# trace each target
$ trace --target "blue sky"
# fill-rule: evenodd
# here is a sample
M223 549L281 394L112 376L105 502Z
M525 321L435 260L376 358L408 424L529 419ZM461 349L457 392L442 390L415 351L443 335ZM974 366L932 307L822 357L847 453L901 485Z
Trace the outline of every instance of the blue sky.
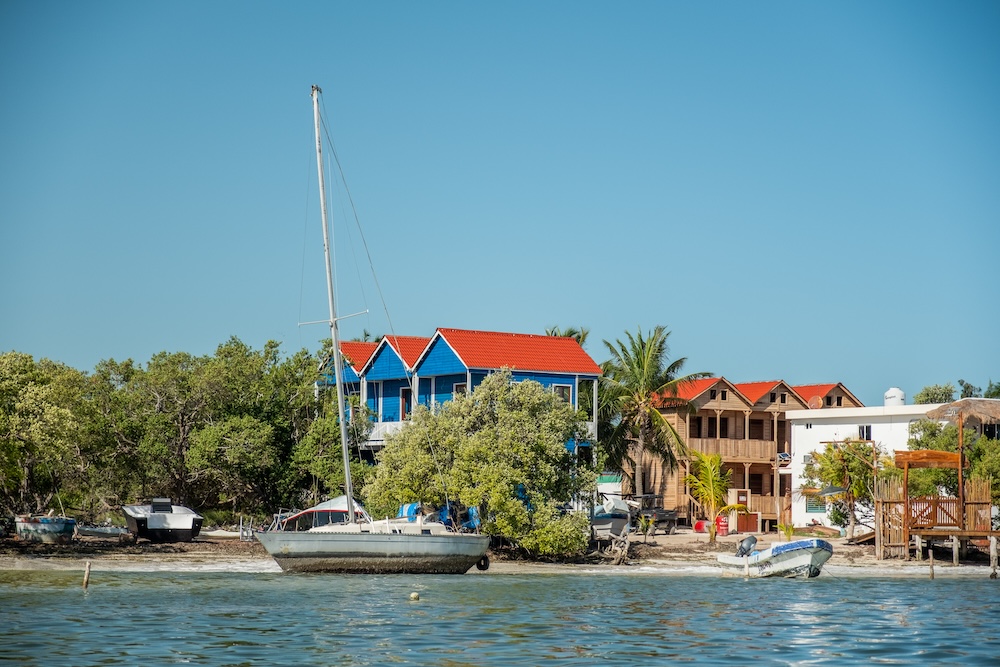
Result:
M437 326L536 333L552 326L589 328L588 352L599 362L607 358L603 341L661 324L671 329L671 355L688 357L686 370L716 373L736 382L783 379L793 384L840 381L871 406L893 385L912 395L928 384L1000 381L1000 267L1000 3L898 2L764 2L254 3L4 2L0 12L0 346L89 370L108 357L144 363L160 350L210 354L232 335L258 349L273 338L286 353L316 348L326 329L298 324L326 316L309 89L317 85L395 333L430 336ZM339 312L371 311L342 324L345 337L390 331L376 289L350 261L362 253L338 230ZM332 210L339 226L349 208L336 191Z

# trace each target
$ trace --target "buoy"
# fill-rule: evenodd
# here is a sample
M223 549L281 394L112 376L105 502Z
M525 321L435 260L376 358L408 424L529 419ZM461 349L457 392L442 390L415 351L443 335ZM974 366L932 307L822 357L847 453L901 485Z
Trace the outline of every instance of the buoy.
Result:
M415 592L411 592L409 598L410 600L414 601L418 601L420 598L419 593Z

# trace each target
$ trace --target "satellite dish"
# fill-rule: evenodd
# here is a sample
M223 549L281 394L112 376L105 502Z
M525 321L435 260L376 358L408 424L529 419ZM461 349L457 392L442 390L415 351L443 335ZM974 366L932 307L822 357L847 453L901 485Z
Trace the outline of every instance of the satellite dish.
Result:
M810 409L818 409L822 407L823 401L821 397L817 395L810 398L807 404Z

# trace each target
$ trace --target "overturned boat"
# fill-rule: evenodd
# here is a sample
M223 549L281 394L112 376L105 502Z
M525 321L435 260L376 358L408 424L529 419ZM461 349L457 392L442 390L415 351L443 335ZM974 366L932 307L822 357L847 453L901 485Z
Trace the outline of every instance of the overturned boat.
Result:
M174 542L189 542L199 535L204 517L187 507L173 504L170 498L154 498L149 505L123 505L122 509L130 532L138 538L143 538L153 542L167 543Z
M751 535L742 541L735 555L719 554L717 558L726 575L750 577L764 577L813 578L819 576L823 565L829 560L833 552L832 544L822 539L808 539L776 544L770 548L759 551L755 550L756 538Z

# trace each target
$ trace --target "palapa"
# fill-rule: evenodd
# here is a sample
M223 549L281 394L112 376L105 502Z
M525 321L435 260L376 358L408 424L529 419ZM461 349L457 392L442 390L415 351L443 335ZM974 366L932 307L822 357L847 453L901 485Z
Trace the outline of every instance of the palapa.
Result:
M927 417L934 420L947 420L957 424L960 418L964 423L970 420L974 420L980 423L1000 423L1000 399L972 398L964 398L940 406L928 412Z

